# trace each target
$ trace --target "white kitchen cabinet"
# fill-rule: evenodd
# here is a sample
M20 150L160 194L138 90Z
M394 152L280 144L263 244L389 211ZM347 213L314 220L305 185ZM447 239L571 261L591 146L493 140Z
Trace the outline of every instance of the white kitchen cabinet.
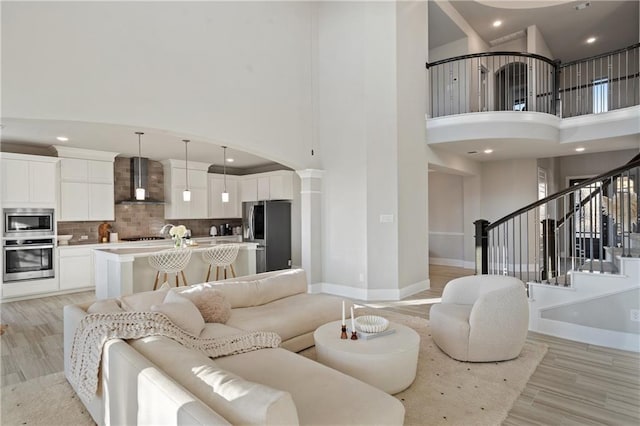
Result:
M59 290L69 290L81 288L94 287L94 271L92 249L79 247L67 247L63 248L58 248L59 270Z
M37 156L8 153L2 153L1 161L2 179L2 197L3 205L8 206L31 207L55 207L56 201L56 164L59 158L53 157Z
M114 160L117 153L56 146L59 155L65 156L60 161L60 172L59 221L98 221L115 219L114 196Z
M293 200L293 186L294 172L286 170L277 171L250 175L242 176L240 183L241 183L240 197L242 202L249 201L274 200Z
M186 188L186 177L184 160L169 159L162 162L164 169L165 209L165 219L204 219L208 218L209 203L208 200L208 172L209 164L189 161L188 166L189 189L191 193L191 200L188 202L183 201L183 192Z
M269 200L293 200L293 187L294 171L280 171L269 175Z
M269 176L257 176L257 188L258 200L270 200L270 180Z
M209 174L208 178L209 184L209 218L217 219L238 218L242 218L240 199L238 196L238 176L226 175L226 188L229 195L229 202L223 204L221 195L224 190L224 175L216 174Z
M247 202L258 201L257 178L250 176L243 176L240 181L240 196L241 202Z
M88 200L89 196L89 184L85 182L61 182L60 189L60 204L58 221L81 221L88 220L89 216L89 204Z
M86 159L68 158L60 158L60 177L62 181L71 181L86 182L88 178L88 162Z
M105 220L110 220L115 217L114 198L114 183L89 183L88 210L88 220L92 221Z
M114 166L113 162L105 161L87 160L88 172L88 181L93 183L114 184Z

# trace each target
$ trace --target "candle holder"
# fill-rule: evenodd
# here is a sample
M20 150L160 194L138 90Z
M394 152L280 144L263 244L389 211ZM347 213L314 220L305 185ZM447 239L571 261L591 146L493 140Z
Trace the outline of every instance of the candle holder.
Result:
M352 331L351 340L358 340L357 334L356 331Z
M348 337L346 329L346 325L343 324L341 327L341 334L340 338L343 339L348 339Z

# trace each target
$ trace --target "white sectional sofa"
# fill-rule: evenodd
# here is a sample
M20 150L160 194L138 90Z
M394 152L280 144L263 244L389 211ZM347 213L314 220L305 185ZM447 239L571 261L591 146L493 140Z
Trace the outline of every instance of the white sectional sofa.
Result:
M264 349L213 359L198 351L189 349L166 337L153 336L127 341L116 339L108 340L103 349L98 394L92 399L80 398L98 425L122 425L145 424L151 425L294 424L358 425L373 424L403 424L404 407L397 399L365 383L292 352L313 346L313 332L320 325L340 318L342 299L333 296L308 294L305 273L301 270L286 270L217 282L198 284L189 288L214 288L221 291L231 306L231 315L226 324L207 322L201 335L207 337L227 336L249 331L272 331L282 336L281 348ZM70 356L74 331L89 309L88 305L67 305L64 310L64 334L65 374L70 381ZM125 296L117 304L131 310L144 310L165 299L166 290ZM185 291L184 287L168 291Z

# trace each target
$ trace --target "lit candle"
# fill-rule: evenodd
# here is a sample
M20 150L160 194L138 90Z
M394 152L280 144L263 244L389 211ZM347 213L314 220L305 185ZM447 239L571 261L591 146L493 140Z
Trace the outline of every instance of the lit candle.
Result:
M343 299L342 304L342 326L344 326L346 325L345 318L345 302Z
M356 331L355 327L355 323L354 314L353 306L351 306L351 316L352 328L352 332L354 332Z

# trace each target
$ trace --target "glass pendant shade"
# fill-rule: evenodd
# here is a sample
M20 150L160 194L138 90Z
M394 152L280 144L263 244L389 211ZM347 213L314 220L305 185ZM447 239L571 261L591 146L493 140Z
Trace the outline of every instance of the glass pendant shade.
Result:
M222 202L225 203L229 202L229 193L227 192L226 185L226 146L222 146L223 150L223 171L224 177L223 175L224 181L224 189L221 195Z
M186 202L190 202L191 200L191 193L189 189L188 170L188 153L187 144L191 141L187 140L182 140L185 144L185 177L186 187L184 191L183 192L183 201Z
M138 187L140 188L136 188L135 192L135 196L136 200L145 200L145 198L146 192L144 188Z
M141 136L145 133L141 132L135 132L138 136L139 153L138 158L138 180L137 184L138 186L135 190L135 199L141 201L145 200L146 190L142 187L141 168Z

